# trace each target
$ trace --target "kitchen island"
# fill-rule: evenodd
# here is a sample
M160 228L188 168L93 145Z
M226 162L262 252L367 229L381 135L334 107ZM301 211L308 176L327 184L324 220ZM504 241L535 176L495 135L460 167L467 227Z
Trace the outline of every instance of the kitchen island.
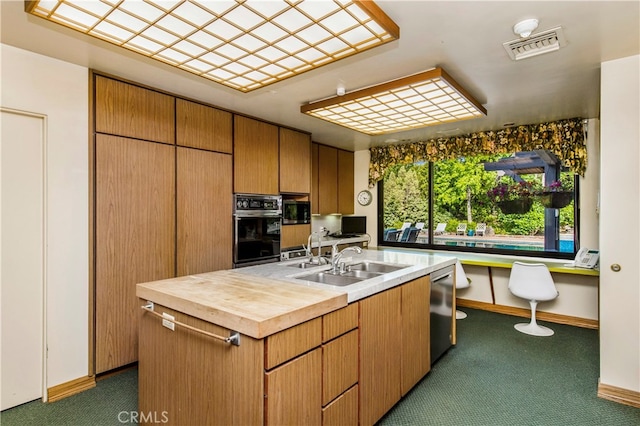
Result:
M144 308L140 327L139 380L139 412L166 416L170 424L373 424L429 371L429 275L454 265L456 258L430 254L411 254L365 250L343 260L349 263L371 262L400 268L344 286L328 285L300 278L317 270L327 270L330 265L299 268L302 259L138 284L137 293ZM451 321L451 336L455 340L455 321Z

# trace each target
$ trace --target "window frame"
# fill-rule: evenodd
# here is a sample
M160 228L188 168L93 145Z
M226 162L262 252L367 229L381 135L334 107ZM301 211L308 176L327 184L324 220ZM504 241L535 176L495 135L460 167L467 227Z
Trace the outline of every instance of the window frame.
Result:
M498 255L502 255L524 257L533 257L555 259L564 259L573 260L580 247L579 241L580 231L580 201L579 179L578 175L574 174L574 252L519 250L481 247L457 246L450 246L439 244L433 244L434 238L433 214L434 210L434 192L433 184L434 162L428 161L429 191L427 226L429 243L419 243L393 242L384 240L384 178L378 181L377 188L377 196L379 201L377 204L377 213L378 221L377 232L378 246L418 249L434 251L444 251Z

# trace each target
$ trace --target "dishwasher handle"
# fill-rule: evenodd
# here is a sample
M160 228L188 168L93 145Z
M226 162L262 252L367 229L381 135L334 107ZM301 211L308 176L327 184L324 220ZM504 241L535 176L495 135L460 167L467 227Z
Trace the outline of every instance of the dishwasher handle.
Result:
M436 271L432 273L430 278L432 283L443 280L449 278L453 278L453 268L444 268L444 270L442 270Z

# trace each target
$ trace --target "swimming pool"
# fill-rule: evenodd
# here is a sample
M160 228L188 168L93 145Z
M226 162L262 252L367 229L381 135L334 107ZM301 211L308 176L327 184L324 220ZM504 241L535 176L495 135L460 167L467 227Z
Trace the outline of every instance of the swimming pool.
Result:
M447 241L444 245L451 246L478 247L481 248L491 248L509 250L544 251L544 245L539 243L507 244L499 242L487 241ZM573 240L560 240L559 252L566 253L574 253L574 244Z

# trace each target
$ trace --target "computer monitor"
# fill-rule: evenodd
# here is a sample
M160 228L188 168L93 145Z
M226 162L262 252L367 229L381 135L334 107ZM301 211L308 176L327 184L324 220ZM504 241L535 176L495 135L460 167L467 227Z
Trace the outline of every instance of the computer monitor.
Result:
M356 234L360 235L362 234L366 234L366 216L342 216L341 225L341 234Z

